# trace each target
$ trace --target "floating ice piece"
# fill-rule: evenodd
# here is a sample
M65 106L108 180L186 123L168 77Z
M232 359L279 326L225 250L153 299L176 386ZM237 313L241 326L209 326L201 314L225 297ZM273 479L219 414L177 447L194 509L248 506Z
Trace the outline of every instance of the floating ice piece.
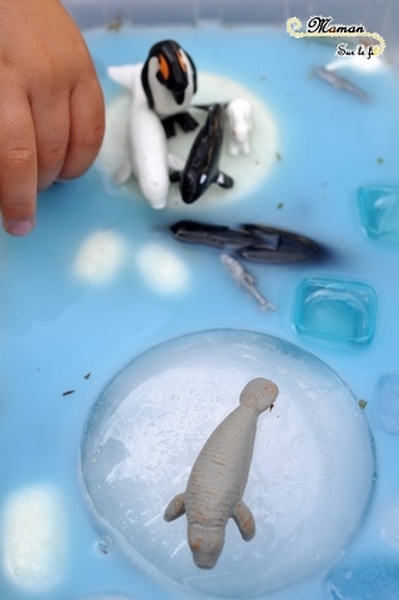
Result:
M371 437L366 418L346 384L322 362L298 347L273 337L244 331L212 331L183 337L150 350L129 364L101 394L89 415L81 448L83 478L94 514L100 515L102 528L108 522L110 536L120 541L120 546L135 565L183 587L187 596L205 595L232 598L264 597L266 593L293 583L336 560L363 522L373 488L375 464ZM244 497L255 518L257 531L250 544L243 544L234 523L228 522L224 550L213 570L200 570L194 565L186 540L186 522L181 518L172 526L164 521L163 512L171 497L183 489L204 440L237 404L237 397L247 382L258 377L266 377L276 382L280 392L275 408L259 421L250 475Z
M178 254L171 250L165 245L158 243L148 243L141 248L136 257L137 264L142 275L157 292L168 294L180 291L186 287L190 278L190 273L187 266L181 259Z
M392 371L381 376L378 381L373 393L372 401L373 407L373 414L376 422L384 429L393 434L399 435L399 371Z
M362 224L368 237L377 240L386 240L399 242L399 187L391 186L367 186L358 189L358 203Z
M340 567L332 570L326 579L325 584L324 600L397 600L399 588L399 563L391 558L381 556L379 557L365 557L344 567Z
M94 283L101 283L109 280L115 273L122 261L124 252L124 243L121 237L114 233L109 231L97 231L90 235L84 242L80 248L75 260L74 269L77 275Z
M246 202L248 197L271 172L276 166L276 153L279 149L278 121L263 100L252 94L251 90L231 79L200 71L198 75L198 90L196 98L196 104L212 104L216 102L225 104L227 98L244 97L250 100L253 110L253 119L254 127L251 133L251 152L249 156L243 155L238 159L229 155L227 145L222 151L221 166L223 171L234 173L235 185L227 194L218 186L211 186L202 198L203 207L220 207L220 203ZM112 178L125 163L129 164L131 153L128 141L129 119L131 105L129 93L121 93L107 103L106 112L107 126L97 165ZM178 156L184 159L183 166L197 135L197 131L182 133L179 128L176 136L166 140L170 154L167 160L172 171L179 171L183 168L172 164L171 155ZM185 205L181 198L178 186L170 185L167 203L168 208L184 209L181 219L187 211L192 211L192 207ZM141 196L136 186L136 178L131 178L127 186L128 190L134 197ZM206 117L205 111L198 111L198 119L202 125ZM127 83L129 83L129 70L126 71ZM116 81L115 72L111 73ZM119 78L123 76L119 72ZM123 85L129 89L129 85Z
M48 486L27 487L9 497L6 506L3 521L3 543L2 554L6 570L11 579L19 586L33 592L40 592L52 587L58 583L63 574L65 564L66 542L65 520L62 505L56 490Z
M296 329L300 334L314 337L334 343L341 343L353 345L364 345L369 343L375 331L377 314L377 298L375 290L365 283L314 277L303 280L298 289L296 299L294 320Z
M226 111L227 119L229 127L229 149L231 156L237 156L241 152L247 155L251 153L250 142L250 136L252 129L252 107L250 102L245 98L235 98L227 104Z

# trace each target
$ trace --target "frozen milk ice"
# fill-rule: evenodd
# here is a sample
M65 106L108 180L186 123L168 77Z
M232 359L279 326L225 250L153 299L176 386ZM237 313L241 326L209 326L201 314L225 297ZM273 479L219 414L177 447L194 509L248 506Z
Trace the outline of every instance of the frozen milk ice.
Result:
M101 395L88 420L82 444L82 472L93 512L106 521L115 538L137 565L205 593L242 598L280 588L333 561L358 529L367 508L372 488L374 461L370 434L364 415L347 386L326 366L311 355L290 344L268 336L248 332L218 331L187 336L149 351L127 366ZM171 523L164 522L163 513L172 496L184 489L193 464L206 439L223 418L238 405L239 394L247 382L256 377L268 377L278 385L280 392L273 411L260 416L253 460L244 499L254 514L257 530L252 542L243 541L234 523L229 521L224 549L216 567L211 572L203 572L194 565L187 543L187 525L185 517Z
M43 485L28 487L17 492L8 498L2 520L2 555L5 569L11 580L21 587L33 592L39 592L55 585L62 576L65 566L66 544L66 524L62 504L57 491L53 487Z
M158 292L166 294L178 292L187 287L190 279L190 272L184 261L180 257L178 253L172 250L164 244L158 243L148 243L142 246L135 257L140 273L150 286Z
M314 277L303 280L298 289L295 304L295 327L298 333L325 340L334 343L342 343L352 345L363 345L369 343L375 331L377 311L377 297L373 288L365 283Z
M97 231L90 235L84 242L80 248L76 257L74 266L75 272L78 276L93 283L101 283L107 281L114 275L121 264L124 252L124 242L120 236L110 231Z

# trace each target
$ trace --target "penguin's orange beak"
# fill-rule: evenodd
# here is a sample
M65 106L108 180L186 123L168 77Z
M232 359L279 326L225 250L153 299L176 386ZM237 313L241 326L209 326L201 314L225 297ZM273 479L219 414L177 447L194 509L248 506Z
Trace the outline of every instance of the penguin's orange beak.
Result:
M165 54L161 52L157 55L159 68L157 75L158 80L172 93L175 101L178 105L182 104L184 100L184 94L188 84L187 66L185 62L184 57L180 49L176 49L173 54L170 52L165 55Z

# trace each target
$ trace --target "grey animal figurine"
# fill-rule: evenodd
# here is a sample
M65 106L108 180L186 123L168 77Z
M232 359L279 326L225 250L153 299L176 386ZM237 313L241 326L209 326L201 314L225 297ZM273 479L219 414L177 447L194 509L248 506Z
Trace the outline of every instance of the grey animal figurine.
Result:
M258 378L249 382L241 393L239 406L224 419L210 436L197 458L190 475L185 492L179 494L173 498L165 510L164 517L167 522L171 521L186 513L188 525L188 542L196 565L201 568L209 569L215 566L223 548L227 521L230 517L234 519L244 540L251 540L255 534L255 522L250 510L242 500L252 458L258 417L264 411L272 408L279 391L277 387L272 381L262 378Z

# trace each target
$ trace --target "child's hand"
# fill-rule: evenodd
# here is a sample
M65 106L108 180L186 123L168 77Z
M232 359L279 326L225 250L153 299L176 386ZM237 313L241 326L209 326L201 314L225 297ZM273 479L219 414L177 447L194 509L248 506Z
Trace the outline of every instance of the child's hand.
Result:
M90 167L98 152L104 134L104 106L102 94L89 53L78 29L58 0L0 0L0 207L4 228L11 234L24 235L34 227L37 191L46 188L57 178L66 179L80 176Z

